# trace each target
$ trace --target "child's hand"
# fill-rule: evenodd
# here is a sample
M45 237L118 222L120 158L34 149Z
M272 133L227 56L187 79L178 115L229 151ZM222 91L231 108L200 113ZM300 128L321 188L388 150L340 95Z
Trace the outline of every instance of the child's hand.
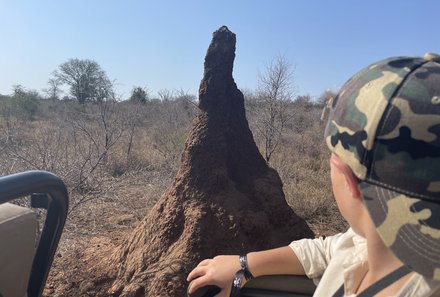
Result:
M227 256L217 256L212 259L206 259L200 262L197 267L192 270L186 280L191 282L189 286L188 293L190 294L194 293L198 289L207 285L214 285L220 287L222 291L214 297L229 297L230 292L233 279L237 271L241 268L238 255L231 255Z

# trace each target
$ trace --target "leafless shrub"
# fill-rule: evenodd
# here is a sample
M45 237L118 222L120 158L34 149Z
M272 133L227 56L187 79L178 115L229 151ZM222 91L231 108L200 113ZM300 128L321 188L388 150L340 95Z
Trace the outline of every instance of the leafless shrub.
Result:
M339 212L331 191L330 175L328 162L330 154L323 140L324 128L324 123L320 121L321 108L312 102L305 104L294 102L286 106L286 112L291 119L285 128L279 150L272 157L271 164L279 173L284 185L284 190L287 201L294 211L308 222L317 234L329 234L344 230L347 226Z
M286 111L286 107L292 99L294 95L293 78L293 69L284 56L278 56L267 65L264 72L259 75L257 92L248 98L255 101L250 110L252 114L257 115L254 119L253 124L254 132L259 135L262 149L262 153L267 163L269 163L272 156L279 147L282 140L282 136L286 125L290 119L289 115Z
M4 175L25 170L38 169L51 171L61 177L68 187L71 199L71 211L66 232L100 232L112 224L133 224L138 221L160 196L172 180L178 167L181 154L193 118L197 112L194 97L181 92L163 92L164 100L150 100L144 103L105 101L101 104L93 103L80 104L67 100L41 100L38 111L33 121L24 121L8 103L8 98L1 98L0 103L0 173ZM278 171L283 181L287 201L297 214L305 218L314 229L332 232L343 230L346 226L339 214L331 192L328 163L329 154L322 138L324 126L319 120L320 108L313 101L289 101L284 106L285 116L290 119L285 123L276 152L270 156L271 166ZM260 115L257 111L259 102L246 100L247 116L257 144L264 153L264 137L256 131L256 124ZM112 222L102 218L121 212L122 217L116 217Z
M183 149L186 137L189 131L191 121L195 115L197 110L194 103L194 98L182 92L178 92L174 100L169 100L161 101L156 110L156 116L152 129L153 130L152 134L153 148L162 156L165 166L169 168L173 171L177 171L177 166Z

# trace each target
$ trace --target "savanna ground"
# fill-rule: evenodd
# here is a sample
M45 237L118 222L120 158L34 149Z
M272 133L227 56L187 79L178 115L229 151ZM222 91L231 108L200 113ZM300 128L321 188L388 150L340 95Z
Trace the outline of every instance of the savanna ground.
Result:
M92 260L95 249L110 249L120 243L124 237L145 215L171 183L178 168L180 156L193 119L198 110L195 102L183 97L166 100L151 100L145 103L116 102L112 101L97 103L79 104L73 101L43 100L34 101L35 108L30 109L28 104L18 104L7 97L0 97L0 175L35 169L52 171L66 183L70 198L69 214L45 291L45 296L64 296L64 288L73 288L82 280L81 269L75 266L76 259L85 252ZM333 234L343 230L347 227L339 214L331 192L328 161L329 153L323 140L324 125L320 120L322 105L303 99L287 103L284 107L285 119L278 144L270 159L270 166L277 170L283 182L286 199L296 214L305 219L317 236ZM247 117L256 142L265 157L267 140L264 133L264 117L267 106L257 100L246 100ZM93 296L92 283L89 296Z

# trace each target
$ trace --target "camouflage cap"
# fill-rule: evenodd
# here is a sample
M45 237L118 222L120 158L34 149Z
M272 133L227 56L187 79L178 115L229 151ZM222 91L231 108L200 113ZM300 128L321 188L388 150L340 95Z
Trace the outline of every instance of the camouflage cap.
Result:
M325 132L326 141L331 151L340 157L349 166L360 181L360 188L366 205L382 239L401 261L420 274L436 280L440 280L440 55L426 54L424 58L414 57L399 57L387 59L374 64L362 70L354 76L344 85L339 93L329 104L329 118Z

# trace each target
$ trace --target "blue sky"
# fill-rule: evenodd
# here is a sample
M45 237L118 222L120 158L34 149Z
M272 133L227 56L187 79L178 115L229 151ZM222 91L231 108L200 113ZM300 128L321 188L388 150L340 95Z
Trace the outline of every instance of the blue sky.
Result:
M52 0L0 0L0 36L1 40L0 63L0 94L11 94L13 84L20 84L27 88L39 91L44 88L52 72L62 63L71 58L92 59L99 63L115 83L116 91L124 98L128 97L133 86L147 87L153 96L161 89L180 89L196 95L203 72L203 61L214 30L225 24L237 35L237 45L234 75L238 87L242 89L254 89L257 85L257 75L276 55L284 55L294 68L295 82L298 94L308 94L318 96L327 89L337 90L354 72L373 62L386 57L404 55L419 56L427 52L440 52L439 15L440 1L431 0L397 1L374 0L364 1L340 1L286 0L282 1L232 0L217 1L199 0L195 1L75 0L68 1Z

